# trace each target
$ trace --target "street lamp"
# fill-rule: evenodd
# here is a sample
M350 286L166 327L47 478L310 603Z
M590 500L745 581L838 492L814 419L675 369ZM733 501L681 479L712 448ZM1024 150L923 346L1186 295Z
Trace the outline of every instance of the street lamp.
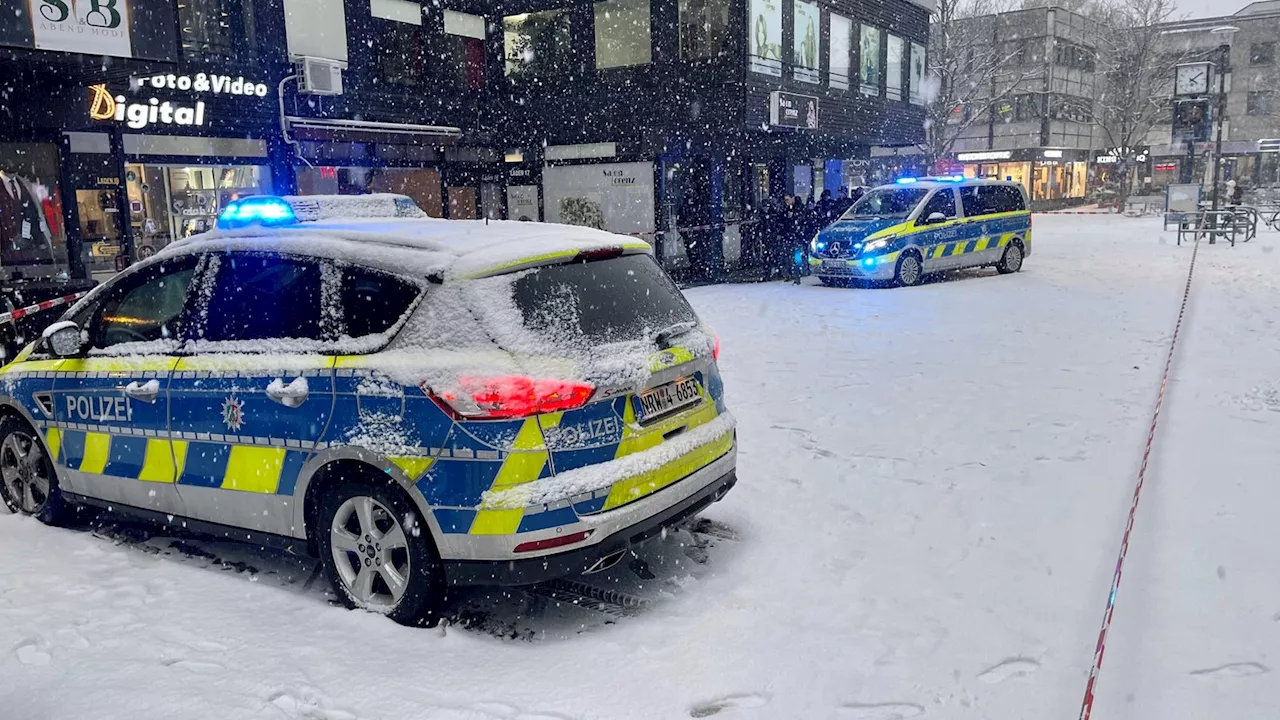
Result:
M1210 30L1210 34L1220 36L1222 41L1217 50L1219 56L1216 70L1219 81L1219 94L1217 112L1217 123L1212 181L1212 208L1215 226L1218 222L1216 212L1220 209L1219 191L1222 157L1223 129L1225 119L1227 98L1225 84L1226 75L1229 67L1232 37L1240 28L1233 26L1220 26ZM1210 234L1209 244L1215 244L1215 234Z

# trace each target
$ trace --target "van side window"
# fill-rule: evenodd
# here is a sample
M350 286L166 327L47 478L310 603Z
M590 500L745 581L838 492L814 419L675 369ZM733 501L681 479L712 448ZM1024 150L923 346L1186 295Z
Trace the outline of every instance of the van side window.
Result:
M966 186L960 188L960 195L965 217L974 217L979 216L985 213L981 199L978 193L979 188L976 186Z
M986 214L1024 211L1026 209L1021 191L1016 187L1005 185L979 187L979 197Z
M955 219L957 215L954 198L953 190L949 188L938 189L929 199L920 216L922 220L928 218L935 213L941 213L948 219Z

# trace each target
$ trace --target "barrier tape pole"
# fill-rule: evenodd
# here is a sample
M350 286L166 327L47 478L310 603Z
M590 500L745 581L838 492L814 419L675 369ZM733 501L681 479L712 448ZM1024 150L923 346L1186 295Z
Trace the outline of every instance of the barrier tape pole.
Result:
M1095 685L1102 666L1106 640L1112 620L1117 595L1140 497L1154 442L1176 348L1189 300L1196 259L1200 242L1198 237L1194 244L1185 288L1166 359L1142 459L1111 585L1103 621L1098 638L1093 662L1087 683L1080 713L1079 720L1089 720L1093 709Z
M70 303L76 301L88 293L86 291L64 296L41 302L34 305L18 308L12 311L0 314L0 323L7 322L11 323L28 315L32 314Z

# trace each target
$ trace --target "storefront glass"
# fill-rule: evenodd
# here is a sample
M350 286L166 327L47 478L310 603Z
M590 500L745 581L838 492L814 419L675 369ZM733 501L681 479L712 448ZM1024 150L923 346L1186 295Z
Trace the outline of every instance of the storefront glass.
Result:
M977 177L1007 180L1019 183L1029 188L1028 179L1031 173L1031 162L994 162L993 163L965 164L963 173L966 177L973 178Z
M370 168L321 166L308 168L299 168L297 172L298 189L299 195L390 193L402 194L411 197L430 217L443 217L441 172L434 168Z
M59 159L57 145L41 143L0 143L0 264L6 275L18 270L27 276L49 275L67 266L66 235L62 220L62 198L58 187Z
M1083 198L1086 190L1087 164L1083 162L1039 161L1034 166L1032 182L1030 186L1032 200L1054 200Z
M252 165L210 165L192 166L128 163L126 167L126 187L130 222L138 259L148 257L171 242L212 228L220 212L230 201L246 195L263 194L272 191L268 167ZM105 246L101 251L93 250L93 257L105 256L110 252ZM84 217L82 209L81 224L83 229Z

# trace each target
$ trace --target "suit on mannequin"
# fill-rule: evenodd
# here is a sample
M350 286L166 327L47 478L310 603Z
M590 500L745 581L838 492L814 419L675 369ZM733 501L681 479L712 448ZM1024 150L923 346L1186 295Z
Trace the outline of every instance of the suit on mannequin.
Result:
M16 265L52 262L52 234L42 206L42 199L35 185L26 179L0 168L0 261L5 265Z

